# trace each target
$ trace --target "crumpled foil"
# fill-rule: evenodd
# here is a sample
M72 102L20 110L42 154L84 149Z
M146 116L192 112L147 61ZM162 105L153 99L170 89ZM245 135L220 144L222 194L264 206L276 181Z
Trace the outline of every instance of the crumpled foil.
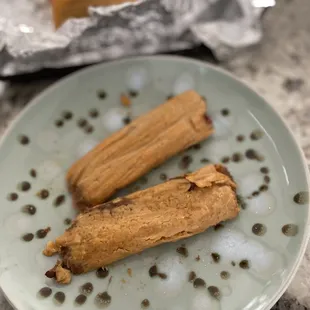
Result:
M26 73L30 73L45 68L58 68L82 65L132 55L149 54L186 49L202 43L211 48L219 59L225 59L240 49L259 42L262 36L261 21L261 14L265 8L275 5L275 0L140 0L135 3L126 3L114 6L89 8L90 17L85 18L68 20L57 32L53 27L49 0L11 0L1 1L0 20L0 76L10 76Z

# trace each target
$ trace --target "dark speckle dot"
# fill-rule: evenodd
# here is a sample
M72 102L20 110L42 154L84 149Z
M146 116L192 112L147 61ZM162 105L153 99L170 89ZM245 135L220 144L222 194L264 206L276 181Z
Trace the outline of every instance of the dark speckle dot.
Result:
M30 215L34 215L36 212L36 207L34 205L28 204L29 205L24 205L26 206L22 207L22 212L27 213Z
M193 271L192 270L189 274L188 280L190 281L188 282L193 282L196 278L196 273Z
M298 231L298 226L294 224L287 224L283 226L282 229L283 234L290 237L295 236L297 235Z
M80 291L82 294L89 295L92 293L94 288L92 283L88 282L84 284L80 287Z
M240 134L241 135L237 135L236 140L239 142L243 142L245 140L245 136Z
M246 209L247 205L245 201L244 202L244 198L240 195L237 195L237 202L240 207L240 208L245 209Z
M26 233L28 234L24 234L22 237L23 240L27 242L32 241L34 237L34 234L30 233Z
M7 197L8 200L12 201L16 201L18 198L18 194L16 193L10 193Z
M150 303L148 299L144 299L141 303L141 307L144 308L148 308L150 305Z
M266 233L266 229L265 225L264 225L260 223L257 223L253 225L252 230L253 233L258 236L262 236Z
M222 271L220 274L221 278L225 280L229 279L230 277L230 273L227 271Z
M98 110L94 108L95 109L91 109L89 112L89 116L92 118L97 118L99 115L99 111Z
M96 298L96 302L101 305L107 305L111 303L111 299L112 299L110 295L109 296L108 292L105 292L97 294Z
M109 269L104 267L105 268L101 268L97 269L96 274L98 278L106 278L109 274Z
M70 225L72 221L70 218L66 218L64 221L65 226L66 225Z
M29 191L27 190L31 189L31 184L29 182L25 181L24 181L20 183L18 187L21 191Z
M269 172L269 168L267 167L261 167L260 170L260 172L264 174L268 174Z
M48 227L44 229L39 229L36 233L36 237L40 239L41 239L45 238L48 233L48 231L49 233L51 229L52 228Z
M75 303L79 305L82 305L86 302L87 298L85 295L82 294L78 295L75 299Z
M93 126L91 125L87 125L84 130L85 132L85 133L89 134L93 132L94 130Z
M38 293L40 297L46 298L50 296L52 293L52 289L48 287L44 287L40 289Z
M295 197L293 199L295 203L300 204L307 204L309 201L309 192L305 191L302 191L300 192L293 196Z
M215 286L210 286L209 285L208 290L211 296L217 299L220 299L220 290Z
M247 260L241 260L239 264L239 267L243 269L249 269L250 268L249 265L249 261Z
M30 143L30 139L25 135L20 135L18 139L21 144L24 145L28 145Z
M53 203L54 206L57 207L64 203L65 201L65 195L60 195L56 197Z
M267 184L269 184L271 179L270 178L267 174L265 177L264 175L264 182Z
M107 93L103 90L98 90L97 93L98 98L101 99L105 99L107 97Z
M263 137L263 132L261 130L257 129L258 130L254 130L250 135L250 139L256 141L254 140L258 140Z
M229 109L225 108L221 110L221 114L224 116L228 116L230 113Z
M166 174L165 173L161 173L160 175L160 179L163 181L166 181L168 178Z
M238 162L242 161L243 157L244 156L240 153L234 153L232 156L232 161L237 163Z
M264 184L260 186L259 189L260 192L266 192L268 190L268 186Z
M87 120L83 118L82 118L78 120L77 123L78 127L83 128L88 124Z
M30 176L34 178L38 177L37 176L37 173L35 169L31 169L29 172Z
M289 93L297 91L304 85L304 80L300 78L286 78L283 82L282 87Z
M157 276L158 274L158 270L156 265L152 265L154 266L150 267L149 271L149 275L151 278Z
M188 169L189 166L192 162L193 161L191 156L190 155L186 155L182 157L180 162L179 165L180 169Z
M252 196L255 197L257 197L259 195L259 191L254 191L253 193L252 191Z
M233 262L232 260L231 264L234 268L236 264L234 261Z
M138 91L134 90L129 90L129 92L128 92L130 97L132 97L133 98L138 96Z
M206 284L204 280L200 278L196 278L193 283L194 288L202 288L206 287Z
M56 120L55 122L55 126L58 127L63 127L64 123L63 120Z
M195 259L197 262L200 261L200 255L198 255Z
M49 191L45 189L41 189L43 190L40 190L37 194L38 197L42 199L47 199L49 196Z
M183 256L186 257L188 257L188 251L186 247L182 246L180 247L179 247L176 249L177 253L178 253Z
M220 255L217 253L211 253L211 256L214 262L217 263L220 261Z
M123 122L126 126L127 125L131 123L131 118L128 116L127 116L123 118Z
M252 149L248 149L245 153L245 155L248 159L253 160L262 161L264 160L264 156L260 154L256 151Z
M228 156L226 156L222 158L221 161L221 162L226 164L227 163L231 160L230 159Z
M209 163L210 162L207 158L203 158L199 161L204 164L206 163Z
M251 149L247 150L245 154L248 159L252 159L251 160L256 158L256 154L255 150Z
M54 298L59 304L63 304L65 300L65 294L62 292L57 292L54 294Z
M169 100L173 98L173 95L171 94L167 96L167 100Z
M69 111L64 111L62 114L63 118L66 120L71 120L73 116L73 113Z

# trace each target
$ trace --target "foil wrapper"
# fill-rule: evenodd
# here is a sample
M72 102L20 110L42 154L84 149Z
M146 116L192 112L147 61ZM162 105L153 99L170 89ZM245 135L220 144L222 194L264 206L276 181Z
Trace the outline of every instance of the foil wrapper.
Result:
M49 0L11 0L1 2L0 21L0 76L5 77L34 72L44 68L61 68L89 64L105 60L132 55L149 54L186 49L202 43L209 47L219 59L224 59L232 55L240 49L259 42L262 36L261 21L261 15L264 9L275 4L275 0L140 0L135 3L128 3L106 7L89 7L89 17L69 20L56 32L53 26Z

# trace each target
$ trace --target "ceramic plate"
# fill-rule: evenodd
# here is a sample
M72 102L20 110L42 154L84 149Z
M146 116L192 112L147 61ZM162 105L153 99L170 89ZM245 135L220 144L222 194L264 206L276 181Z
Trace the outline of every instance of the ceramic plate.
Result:
M2 141L0 156L1 186L0 191L1 208L0 249L0 284L5 294L15 308L19 310L72 309L95 309L106 307L110 310L128 309L171 310L240 310L269 309L282 294L296 270L304 251L308 236L308 187L306 166L299 148L282 120L264 100L246 86L224 72L200 62L182 58L164 56L129 59L91 67L72 75L56 84L38 96L13 125ZM213 120L216 132L213 137L177 156L124 190L121 194L154 185L168 178L197 169L208 163L224 162L237 182L239 194L245 198L238 218L187 240L157 247L114 264L107 270L73 277L71 285L60 286L44 276L45 271L53 266L57 258L44 257L41 253L45 243L63 233L75 215L66 187L64 177L69 166L103 139L132 119L150 110L171 96L192 88L207 99L209 112ZM149 269L155 264L168 278L150 278ZM130 108L121 105L120 94L129 95L131 102ZM179 164L184 156L190 156L190 164L185 167ZM186 248L188 255L176 250L182 245ZM202 281L192 281L193 271Z

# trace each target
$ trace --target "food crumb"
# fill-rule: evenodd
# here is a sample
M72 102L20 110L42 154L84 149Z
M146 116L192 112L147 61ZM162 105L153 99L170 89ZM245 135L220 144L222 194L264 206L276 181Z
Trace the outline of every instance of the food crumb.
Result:
M122 105L127 107L131 105L131 101L129 97L123 94L121 94L120 100Z
M133 269L129 268L127 270L128 275L131 277L132 277L132 270Z

